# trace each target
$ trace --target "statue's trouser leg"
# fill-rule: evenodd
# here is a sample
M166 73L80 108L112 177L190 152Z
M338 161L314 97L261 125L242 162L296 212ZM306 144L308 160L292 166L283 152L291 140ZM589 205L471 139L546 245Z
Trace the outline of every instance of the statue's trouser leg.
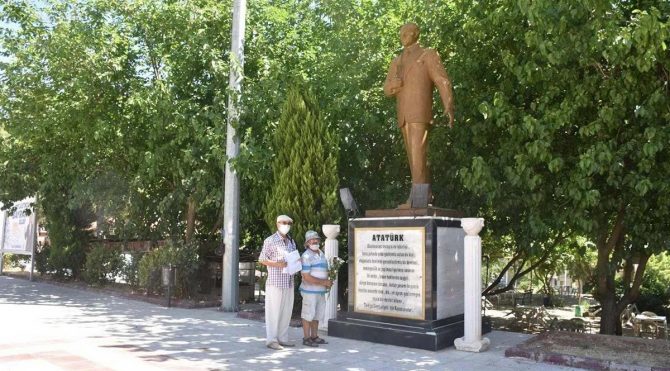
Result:
M428 139L428 132L430 128L430 123L406 123L401 129L405 146L413 184L423 184L430 183L430 176L427 163ZM406 208L410 206L410 196L407 201Z
M430 123L408 123L403 128L403 135L405 142L412 179L412 184L425 184L430 183L430 177L427 163L428 141L428 132L430 128Z
M410 149L410 146L408 142L409 130L409 126L406 122L400 129L402 134L403 139L409 166L410 168L411 174L413 174L412 163L412 153ZM401 208L409 208L411 200L411 192L405 204L398 205Z

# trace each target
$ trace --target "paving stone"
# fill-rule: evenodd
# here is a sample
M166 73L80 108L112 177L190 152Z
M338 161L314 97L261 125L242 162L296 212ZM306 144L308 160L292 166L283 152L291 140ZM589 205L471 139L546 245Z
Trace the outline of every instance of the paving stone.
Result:
M491 350L481 353L458 352L453 347L435 352L322 336L328 339L329 344L315 348L299 346L281 351L273 351L265 347L263 323L209 308L199 309L167 308L91 290L80 290L38 282L34 282L2 276L0 280L0 316L3 320L3 329L0 333L0 370L157 370L319 370L434 370L570 370L566 367L541 364L522 359L505 358L504 350L528 339L529 335L497 331L486 335L491 341ZM303 336L301 328L289 328L290 338L297 341Z

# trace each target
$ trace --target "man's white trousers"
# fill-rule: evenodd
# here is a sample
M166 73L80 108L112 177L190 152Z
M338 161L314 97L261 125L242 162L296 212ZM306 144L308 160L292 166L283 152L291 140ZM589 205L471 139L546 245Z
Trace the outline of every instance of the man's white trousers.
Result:
M292 313L294 298L294 288L280 288L270 285L266 285L265 296L265 311L266 333L266 345L275 342L288 342L288 329Z

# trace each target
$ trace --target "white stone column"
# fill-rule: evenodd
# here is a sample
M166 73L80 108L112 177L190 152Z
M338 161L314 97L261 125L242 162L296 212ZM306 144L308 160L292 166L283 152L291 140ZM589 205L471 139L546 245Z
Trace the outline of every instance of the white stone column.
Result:
M326 237L324 252L330 265L330 263L333 257L338 256L338 242L337 238L340 232L340 225L328 224L322 226L322 230ZM319 323L319 329L327 330L328 326L328 320L331 319L336 318L338 301L338 285L337 280L334 281L326 298L326 305L325 309L324 320Z
M466 234L464 241L464 337L455 339L454 346L460 351L481 352L487 350L489 346L490 342L488 338L482 338L481 295L481 239L478 235L484 225L484 219L480 218L465 218L461 220L461 226L465 230Z

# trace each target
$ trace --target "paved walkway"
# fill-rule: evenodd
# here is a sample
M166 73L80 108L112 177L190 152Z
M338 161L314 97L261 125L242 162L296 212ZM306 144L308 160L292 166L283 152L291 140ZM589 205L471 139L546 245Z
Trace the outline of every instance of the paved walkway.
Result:
M569 368L534 363L526 360L504 358L503 353L505 349L527 339L528 335L496 331L488 335L492 343L492 350L478 354L461 352L451 348L434 352L328 337L330 344L317 348L297 347L290 350L272 351L264 347L264 323L237 318L233 313L223 313L213 309L191 309L165 308L141 302L106 296L96 293L6 277L0 277L0 370L206 370L358 370L417 370L426 369L449 370L569 370ZM291 328L290 336L296 340L301 339L301 329Z

